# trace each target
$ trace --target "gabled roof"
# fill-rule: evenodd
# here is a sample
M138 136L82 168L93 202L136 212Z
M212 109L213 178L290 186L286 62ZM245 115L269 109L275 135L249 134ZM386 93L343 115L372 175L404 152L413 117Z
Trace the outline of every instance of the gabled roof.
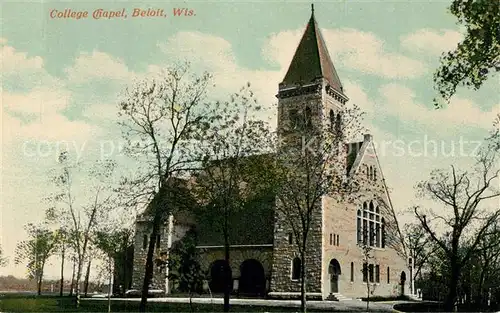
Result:
M327 49L319 28L314 17L314 8L301 40L297 48L288 70L282 83L285 87L295 85L304 85L309 84L319 78L325 78L330 86L339 93L343 94L343 88Z

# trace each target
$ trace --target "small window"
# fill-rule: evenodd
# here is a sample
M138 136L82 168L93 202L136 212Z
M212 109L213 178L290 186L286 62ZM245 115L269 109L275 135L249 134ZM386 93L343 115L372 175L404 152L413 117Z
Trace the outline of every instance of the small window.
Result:
M359 216L357 219L357 240L358 244L361 244L362 242L362 234L361 219ZM358 212L359 214L359 211Z
M369 264L365 263L363 265L362 275L363 273L363 282L367 282L368 270L368 265Z
M156 248L158 249L160 248L161 240L161 235L158 234L156 238Z
M293 235L294 234L290 233L288 235L288 242L289 244L293 244Z
M391 268L387 267L387 284L391 283L390 282L390 269Z
M354 264L355 263L351 262L351 266L350 277L350 281L353 282L354 280Z
M337 114L336 119L335 130L337 135L340 135L341 133L342 123L341 114L339 114L341 113Z
M300 258L296 257L295 257L292 262L292 280L296 280L300 279L301 269L301 262Z
M339 235L337 234L336 239L336 243L338 247L339 245Z
M373 264L369 264L368 268L369 274L369 280L370 282L374 282L374 268Z
M143 250L147 248L148 242L148 237L147 235L143 235Z
M381 266L377 265L375 267L375 279L376 283L379 283L380 281L380 267Z
M294 109L291 109L289 113L289 118L291 126L292 129L296 129L299 128L299 121L298 110Z
M377 180L377 172L375 167L373 172L374 176L373 179L376 180Z
M331 246L332 244L333 246L333 234L330 233L330 239L329 237L330 241L329 240Z

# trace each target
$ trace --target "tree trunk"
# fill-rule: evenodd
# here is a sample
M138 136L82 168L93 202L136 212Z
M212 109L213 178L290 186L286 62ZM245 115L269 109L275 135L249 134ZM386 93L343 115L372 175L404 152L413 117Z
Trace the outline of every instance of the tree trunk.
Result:
M230 268L229 270L225 275L226 280L225 284L224 293L224 312L229 312L230 306L229 302L230 300L230 296L232 284L232 275L229 275L230 271ZM225 253L225 261L227 266L229 267L230 261L230 249L228 240L227 236L225 236L226 238L224 247Z
M75 285L76 285L75 289L76 303L76 308L79 308L80 302L80 288L82 271L83 271L84 254L82 254L79 258L77 268L76 280Z
M91 267L91 259L89 258L87 269L84 282L84 296L87 297L88 293L89 278Z
M43 278L43 266L42 264L42 269L40 269L40 273L38 278L37 289L37 295L41 295L42 284Z
M64 242L62 247L61 264L61 271L60 286L60 290L59 292L61 297L63 296L64 286L64 270L65 252L65 247Z
M149 289L149 285L152 279L154 267L153 266L153 259L155 247L156 237L158 233L160 226L161 221L161 217L157 212L153 220L153 225L152 232L150 237L147 256L146 263L145 272L142 289L141 300L139 308L139 312L145 312L146 310L147 301ZM158 207L154 209L159 209Z
M72 297L73 295L74 286L75 280L75 274L76 264L75 260L73 260L73 264L72 277L71 283L69 296Z
M449 289L448 294L445 300L444 307L444 311L451 312L455 312L456 310L455 304L457 299L457 289L460 277L460 266L454 261L452 261L451 266L451 273Z
M108 313L111 312L111 298L113 287L113 261L111 255L109 258L109 278L108 302Z
M306 271L305 258L306 254L304 250L305 250L305 244L304 246L301 253L301 312L305 313L307 311L306 286Z
M369 311L370 295L370 289L369 280L367 276L367 293L366 306L366 310Z

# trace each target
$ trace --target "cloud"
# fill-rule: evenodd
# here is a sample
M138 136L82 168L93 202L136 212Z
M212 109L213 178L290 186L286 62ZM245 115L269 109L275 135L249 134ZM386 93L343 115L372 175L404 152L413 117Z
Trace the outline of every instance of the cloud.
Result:
M29 57L26 53L17 51L14 47L6 45L7 41L5 38L1 38L0 43L2 45L0 48L0 61L2 76L10 74L21 72L31 71L35 72L41 70L43 67L43 59L39 56Z
M401 46L407 50L422 53L426 53L432 55L439 55L444 52L450 51L456 48L457 44L463 39L463 35L457 31L445 29L440 30L424 29L420 29L415 32L401 37L400 40Z
M424 74L427 70L425 64L419 61L398 53L390 52L386 50L384 41L379 38L373 33L347 28L339 29L323 29L322 33L329 52L334 62L338 68L346 68L356 70L363 73L391 79L404 78L416 78ZM270 36L263 50L263 55L265 59L273 63L278 63L285 71L291 60L303 33L303 29L291 31L286 31L274 34Z
M33 89L27 93L12 93L4 92L2 101L5 108L7 108L10 112L14 112L24 114L39 114L54 113L60 111L66 107L69 101L70 93L63 89L54 89L47 87L41 87Z
M94 50L92 53L82 52L76 59L73 65L65 69L67 75L67 79L71 82L79 83L91 81L96 79L109 80L118 80L120 81L133 79L135 75L130 71L122 60L100 51Z
M397 83L390 83L380 87L379 93L383 100L379 102L385 104L382 106L383 114L396 115L402 120L412 120L432 127L437 131L447 130L473 126L489 130L491 128L492 122L496 114L500 113L500 104L496 106L490 111L481 111L477 105L471 100L458 97L452 99L449 107L438 110L423 105L416 100L416 94L409 88Z

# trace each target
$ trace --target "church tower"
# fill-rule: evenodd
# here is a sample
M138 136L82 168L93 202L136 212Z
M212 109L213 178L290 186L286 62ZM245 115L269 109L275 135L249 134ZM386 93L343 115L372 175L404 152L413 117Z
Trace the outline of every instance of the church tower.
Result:
M285 76L279 87L277 96L278 100L278 134L280 141L280 152L296 148L303 149L304 143L304 135L313 137L315 132L329 130L341 132L341 111L348 99L344 93L342 85L329 54L314 15L314 8L312 4L311 16ZM272 276L270 290L270 296L279 297L298 297L300 293L300 280L297 276L297 267L300 263L299 256L291 230L286 227L279 214L276 214L275 220ZM314 215L309 236L306 276L308 298L323 298L323 289L324 271L322 263L324 242L323 229L323 208L320 204Z

